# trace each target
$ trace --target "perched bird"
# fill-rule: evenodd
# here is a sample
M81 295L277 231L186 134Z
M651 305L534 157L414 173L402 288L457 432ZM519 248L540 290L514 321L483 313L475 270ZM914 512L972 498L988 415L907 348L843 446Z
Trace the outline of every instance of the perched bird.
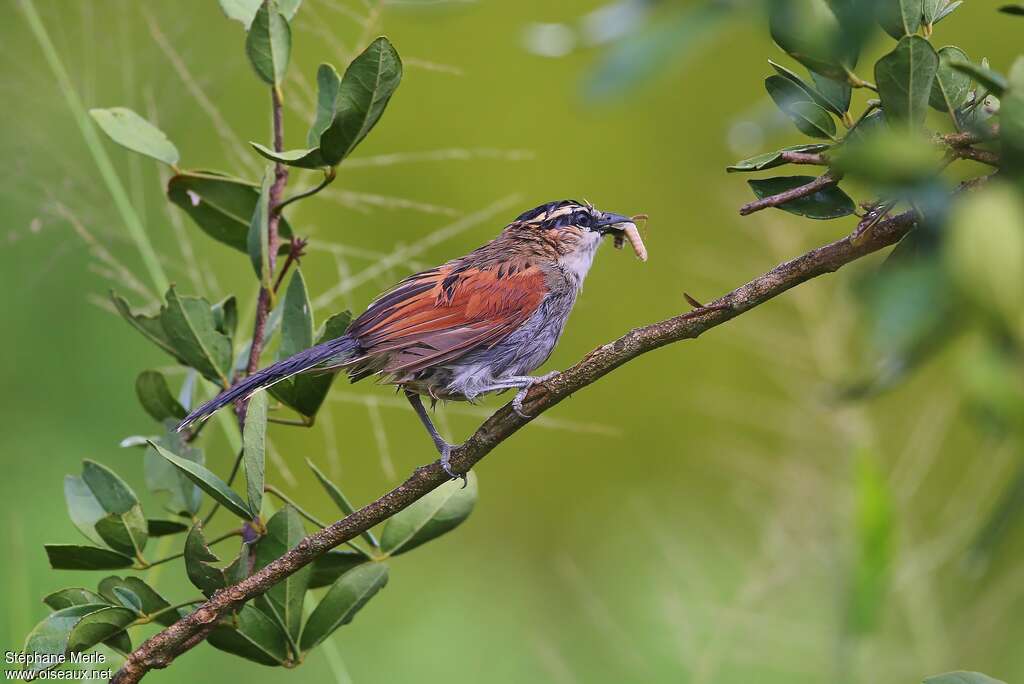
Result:
M454 478L449 459L453 446L445 441L434 426L420 398L472 401L483 394L515 389L514 410L525 417L521 403L532 386L558 375L529 376L548 359L559 338L604 235L614 235L618 247L626 236L642 260L647 256L632 218L600 211L588 203L565 200L541 205L518 216L496 238L465 256L406 278L372 302L341 337L313 347L256 372L193 411L177 426L180 430L227 405L297 373L346 370L352 382L372 376L401 388L440 452L442 468Z

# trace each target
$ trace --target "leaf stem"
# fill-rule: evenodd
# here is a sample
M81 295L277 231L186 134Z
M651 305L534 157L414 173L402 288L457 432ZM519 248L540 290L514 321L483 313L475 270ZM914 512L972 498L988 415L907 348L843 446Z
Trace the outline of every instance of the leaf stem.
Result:
M282 201L276 208L276 213L281 213L286 206L296 201L307 198L316 194L331 184L336 179L336 171L334 166L324 168L324 177L318 185L310 189L296 194Z
M300 516L322 529L328 526L309 513L293 500L272 484L265 484L264 491L275 496L285 503L292 506ZM352 548L368 558L373 558L373 556L356 544L351 541L346 541L345 544Z
M242 530L239 528L228 532L207 542L208 547L236 536L242 536ZM180 552L169 556L165 557L149 563L144 568L133 568L136 569L146 569L184 557L184 552Z

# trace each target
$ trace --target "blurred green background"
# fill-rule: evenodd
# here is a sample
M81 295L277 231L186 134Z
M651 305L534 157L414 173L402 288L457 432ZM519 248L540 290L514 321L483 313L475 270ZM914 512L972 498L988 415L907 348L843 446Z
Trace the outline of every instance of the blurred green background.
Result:
M858 322L848 284L877 262L866 259L838 275L814 281L700 338L644 356L570 399L510 439L477 467L481 495L475 514L456 532L394 561L388 587L298 671L262 668L202 645L151 681L245 681L730 682L912 681L949 669L977 669L1011 682L1024 677L1019 645L1024 632L1024 533L1013 527L983 561L967 562L967 551L1019 466L1016 444L982 437L966 417L946 357L883 397L859 405L833 402L833 388L859 371ZM682 291L710 300L789 257L852 230L854 219L821 224L778 213L740 219L735 210L748 196L743 179L723 171L735 159L800 141L799 134L765 114L767 58L784 60L756 11L706 34L684 62L672 49L658 55L665 67L632 88L613 82L596 98L585 89L614 43L571 50L559 21L571 27L601 3L305 0L296 21L287 97L286 147L300 147L310 118L317 63L343 65L377 33L387 33L406 61L405 79L382 120L326 193L291 209L290 222L314 242L302 265L319 316L363 305L402 275L464 253L487 240L520 211L555 198L587 198L606 211L649 213L649 264L606 247L598 258L563 340L545 370L566 368L591 349L632 328L685 310ZM49 68L14 2L0 28L4 113L0 272L5 290L0 443L3 486L0 646L19 650L27 631L47 613L39 598L61 586L92 586L103 574L50 571L41 543L82 541L63 510L62 479L88 457L112 466L143 493L141 450L117 448L122 437L158 430L135 402L133 379L146 367L182 374L103 303L111 286L141 304L99 250L146 278ZM214 0L166 2L60 0L36 4L86 106L128 106L158 122L181 150L183 166L220 169L255 179L262 165L245 141L268 139L270 97L245 60L241 25L225 19ZM270 479L325 519L335 512L301 462L311 457L362 504L436 456L411 411L387 388L338 382L315 429L273 426ZM163 199L158 168L104 141L173 279L186 294L238 295L243 311L251 311L256 294L248 259L210 240ZM1017 49L1019 34L991 3L975 0L937 28L936 45L952 43L1005 67ZM439 406L443 431L461 441L505 396L476 407ZM167 564L145 576L173 600L193 596L180 565ZM207 463L223 476L233 459L219 431L208 431ZM316 181L293 172L292 189Z

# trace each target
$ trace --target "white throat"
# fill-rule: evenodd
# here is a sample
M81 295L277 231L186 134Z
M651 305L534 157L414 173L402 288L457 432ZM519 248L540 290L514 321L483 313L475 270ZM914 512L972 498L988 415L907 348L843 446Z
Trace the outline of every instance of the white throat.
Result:
M577 250L560 258L559 263L566 275L575 280L576 288L581 288L584 280L592 265L596 252L602 241L602 236L596 232L589 232L585 234L586 240Z

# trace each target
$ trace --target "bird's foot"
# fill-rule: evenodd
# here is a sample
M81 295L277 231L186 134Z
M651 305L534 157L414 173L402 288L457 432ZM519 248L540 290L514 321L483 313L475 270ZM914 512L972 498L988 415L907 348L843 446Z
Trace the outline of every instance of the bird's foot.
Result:
M445 443L438 448L441 454L440 465L447 475L453 480L458 479L462 479L462 488L465 488L467 484L467 473L458 473L453 470L450 461L452 445Z
M543 383L559 375L559 371L553 371L542 376L530 378L530 382L520 389L517 393L512 402L512 409L516 414L525 419L531 419L533 416L524 412L522 404L531 388L535 385Z

